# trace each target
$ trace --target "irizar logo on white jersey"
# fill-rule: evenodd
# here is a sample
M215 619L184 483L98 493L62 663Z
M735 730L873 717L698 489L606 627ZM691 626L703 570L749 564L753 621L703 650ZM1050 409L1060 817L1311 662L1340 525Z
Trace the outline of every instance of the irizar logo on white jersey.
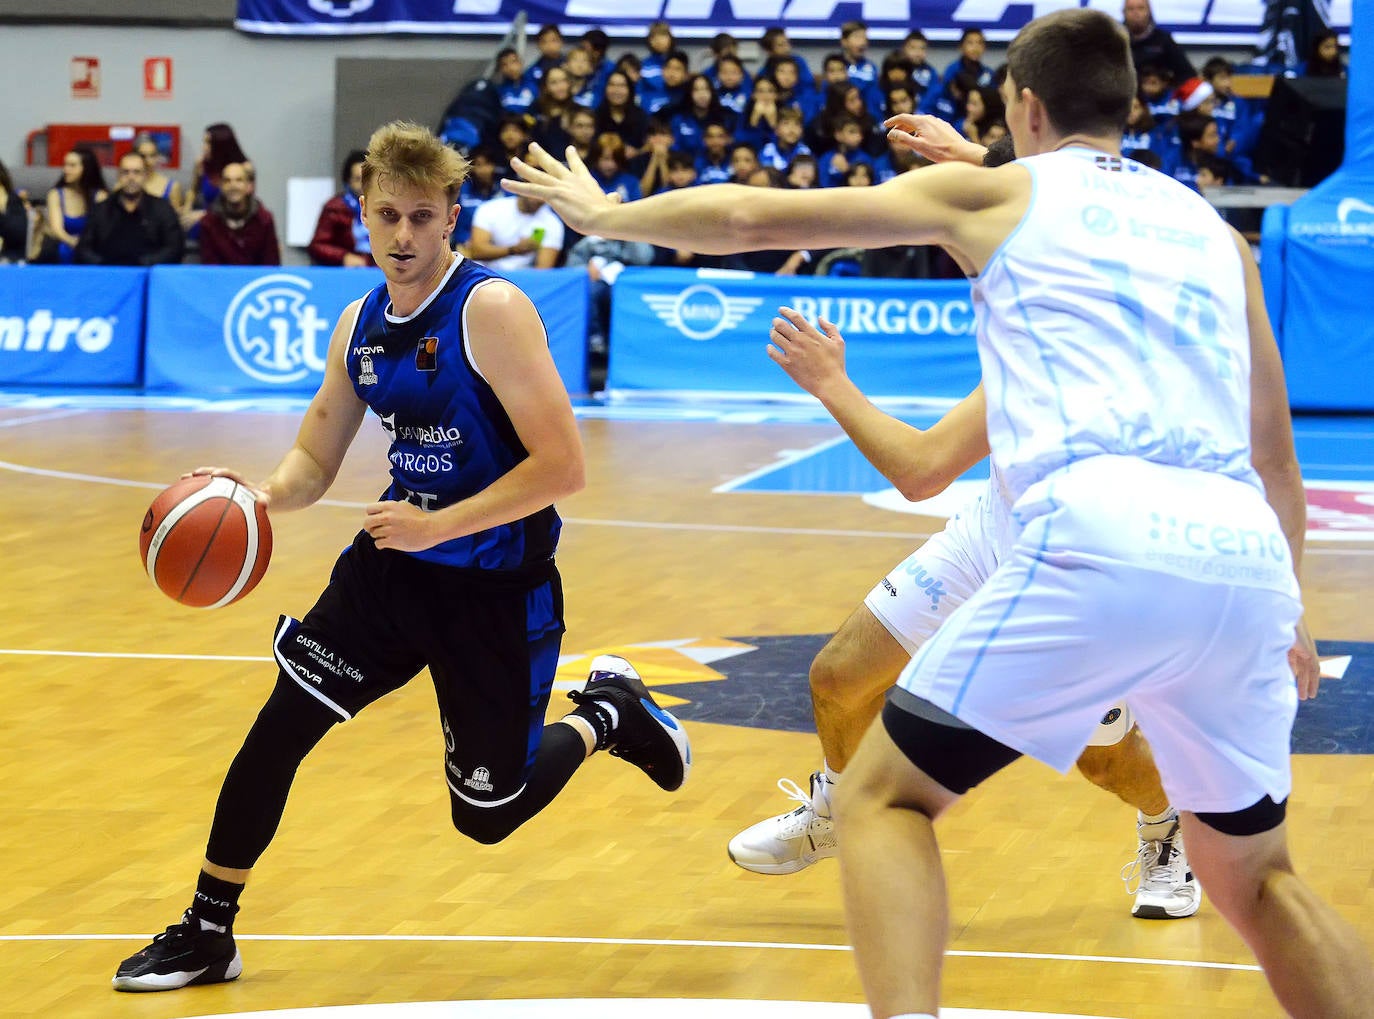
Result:
M51 309L40 308L34 310L27 319L17 316L0 316L0 350L33 352L42 351L62 352L72 343L82 352L90 354L100 353L109 347L113 340L117 318L112 316L91 318L57 317Z
M292 274L276 273L255 280L239 290L230 303L223 322L223 337L228 353L241 370L254 379L272 384L288 384L324 371L330 324L309 300L312 284L306 279Z
M645 294L642 298L660 320L689 339L697 341L710 340L726 330L737 326L762 303L762 298L744 297L729 297L716 287L705 284L694 284L675 294Z

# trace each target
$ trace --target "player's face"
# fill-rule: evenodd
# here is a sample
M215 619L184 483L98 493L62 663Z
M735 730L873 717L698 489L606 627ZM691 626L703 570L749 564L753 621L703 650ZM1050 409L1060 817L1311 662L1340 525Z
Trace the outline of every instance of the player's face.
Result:
M443 191L437 187L428 189L408 184L393 184L383 178L374 180L362 197L364 222L368 229L373 257L390 282L399 283L421 282L429 278L448 257L448 237L455 224L457 208L449 203Z

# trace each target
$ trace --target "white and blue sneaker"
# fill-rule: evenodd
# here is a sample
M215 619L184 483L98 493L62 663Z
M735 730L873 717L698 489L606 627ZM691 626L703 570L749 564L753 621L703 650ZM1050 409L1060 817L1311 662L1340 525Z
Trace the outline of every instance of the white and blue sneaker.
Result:
M632 665L622 657L601 654L592 661L588 682L583 690L570 692L569 697L580 705L593 706L606 714L610 723L604 738L598 738L597 749L606 749L640 768L664 790L675 791L683 785L691 769L690 740L679 720L658 705Z

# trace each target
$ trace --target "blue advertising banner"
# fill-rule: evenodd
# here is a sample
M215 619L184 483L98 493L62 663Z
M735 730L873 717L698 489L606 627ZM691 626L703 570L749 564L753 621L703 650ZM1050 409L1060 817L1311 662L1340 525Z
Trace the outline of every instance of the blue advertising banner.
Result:
M204 393L242 392L311 395L321 383L331 331L347 305L384 280L380 270L288 267L279 268L163 266L150 271L145 383L150 390L177 390ZM528 294L545 319L559 373L572 393L585 392L587 276L577 269L514 273L511 279Z
M836 39L840 23L854 18L865 20L874 39L897 39L916 26L934 40L953 41L965 28L981 28L992 41L1006 41L1033 17L1067 6L1091 6L1119 17L1121 0L1039 0L1029 3L1012 0L654 0L632 5L619 0L238 0L236 27L250 33L326 35L402 33L479 35L504 33L520 11L527 15L530 26L554 22L569 32L598 26L614 37L643 39L650 21L667 20L683 38L707 38L724 30L752 40L770 26L783 26L794 39ZM1155 19L1182 44L1256 44L1265 15L1265 0L1174 0L1154 5ZM1352 0L1333 0L1330 13L1332 26L1344 33L1351 24Z
M7 266L0 267L0 383L122 386L138 384L144 320L147 269L73 266Z
M820 316L836 324L845 339L847 372L863 392L876 399L961 398L975 388L981 376L974 337L974 316L968 284L960 281L896 280L826 277L781 277L728 271L630 268L614 284L608 389L613 395L650 392L672 395L732 395L765 399L802 397L802 393L765 352L771 321L780 305L793 307L814 321Z

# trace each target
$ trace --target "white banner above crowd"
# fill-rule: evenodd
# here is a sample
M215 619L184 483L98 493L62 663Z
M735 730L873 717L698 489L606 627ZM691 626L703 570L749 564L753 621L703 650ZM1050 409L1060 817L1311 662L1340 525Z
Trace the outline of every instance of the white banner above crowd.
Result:
M874 39L897 39L917 27L935 41L951 41L967 28L980 28L992 41L1006 41L1035 16L1068 6L1088 6L1119 15L1122 0L1036 0L1030 3L1011 0L688 0L649 0L631 5L621 0L239 0L236 28L249 33L287 35L426 34L499 35L509 30L518 13L524 12L530 25L557 23L567 32L599 27L615 38L642 38L652 20L667 20L681 38L703 39L727 31L742 39L757 38L767 27L782 26L797 40L829 40L837 38L839 24L855 18L866 22ZM1156 0L1153 6L1157 22L1184 45L1256 45L1283 0ZM1325 21L1344 35L1349 30L1353 0L1319 0Z

